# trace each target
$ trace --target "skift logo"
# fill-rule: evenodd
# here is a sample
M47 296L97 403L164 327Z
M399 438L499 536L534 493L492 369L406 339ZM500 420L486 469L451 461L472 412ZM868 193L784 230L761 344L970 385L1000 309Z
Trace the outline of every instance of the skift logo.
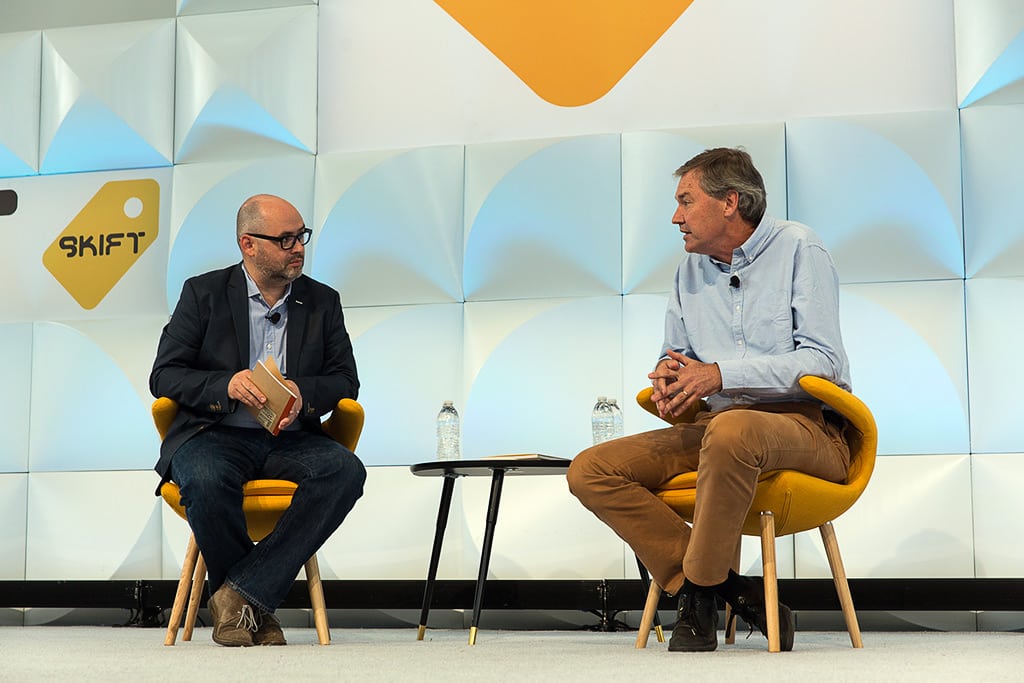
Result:
M112 181L104 184L44 252L42 262L53 276L84 309L92 309L99 304L158 236L160 188L154 179L136 180Z

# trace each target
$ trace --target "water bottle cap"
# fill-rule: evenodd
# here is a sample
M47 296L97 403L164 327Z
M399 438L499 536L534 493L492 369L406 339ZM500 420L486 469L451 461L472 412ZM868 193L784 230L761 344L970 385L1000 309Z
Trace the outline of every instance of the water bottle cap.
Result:
M453 401L449 400L445 400L443 403L443 407L453 407Z
M597 401L600 402L607 402L607 400L608 400L606 396L598 396Z

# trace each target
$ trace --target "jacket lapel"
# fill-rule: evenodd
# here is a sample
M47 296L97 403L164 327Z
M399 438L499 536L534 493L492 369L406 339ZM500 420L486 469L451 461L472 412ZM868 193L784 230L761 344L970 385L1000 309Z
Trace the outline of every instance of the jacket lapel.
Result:
M288 317L286 351L286 374L297 376L301 373L300 364L301 351L303 346L307 319L305 276L303 275L294 281L288 301Z
M247 291L246 280L240 263L231 273L227 288L228 299L236 337L236 348L241 366L249 367L249 329Z

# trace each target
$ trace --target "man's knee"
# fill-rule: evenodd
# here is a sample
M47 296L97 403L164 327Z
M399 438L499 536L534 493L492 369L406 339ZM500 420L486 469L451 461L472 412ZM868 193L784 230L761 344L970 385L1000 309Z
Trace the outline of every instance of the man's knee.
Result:
M568 468L566 476L568 487L571 493L585 504L593 492L593 488L596 480L603 475L595 459L595 448L591 447L581 452L575 457Z
M705 468L709 466L722 465L729 461L738 461L750 466L757 466L761 442L755 424L757 415L754 411L742 410L731 410L722 413L711 420L703 437L701 467Z

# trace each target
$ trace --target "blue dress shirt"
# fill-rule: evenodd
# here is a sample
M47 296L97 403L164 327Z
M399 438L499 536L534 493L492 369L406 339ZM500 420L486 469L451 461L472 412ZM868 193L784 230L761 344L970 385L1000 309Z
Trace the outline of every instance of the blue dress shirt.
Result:
M813 399L798 386L799 377L813 374L831 380L843 388L850 389L849 365L840 334L838 277L832 258L817 235L801 223L777 220L765 214L747 241L733 251L731 264L705 255L686 253L677 270L674 289L667 306L662 359L669 348L706 363L717 363L722 377L723 390L707 399L712 410L719 410L730 405Z

